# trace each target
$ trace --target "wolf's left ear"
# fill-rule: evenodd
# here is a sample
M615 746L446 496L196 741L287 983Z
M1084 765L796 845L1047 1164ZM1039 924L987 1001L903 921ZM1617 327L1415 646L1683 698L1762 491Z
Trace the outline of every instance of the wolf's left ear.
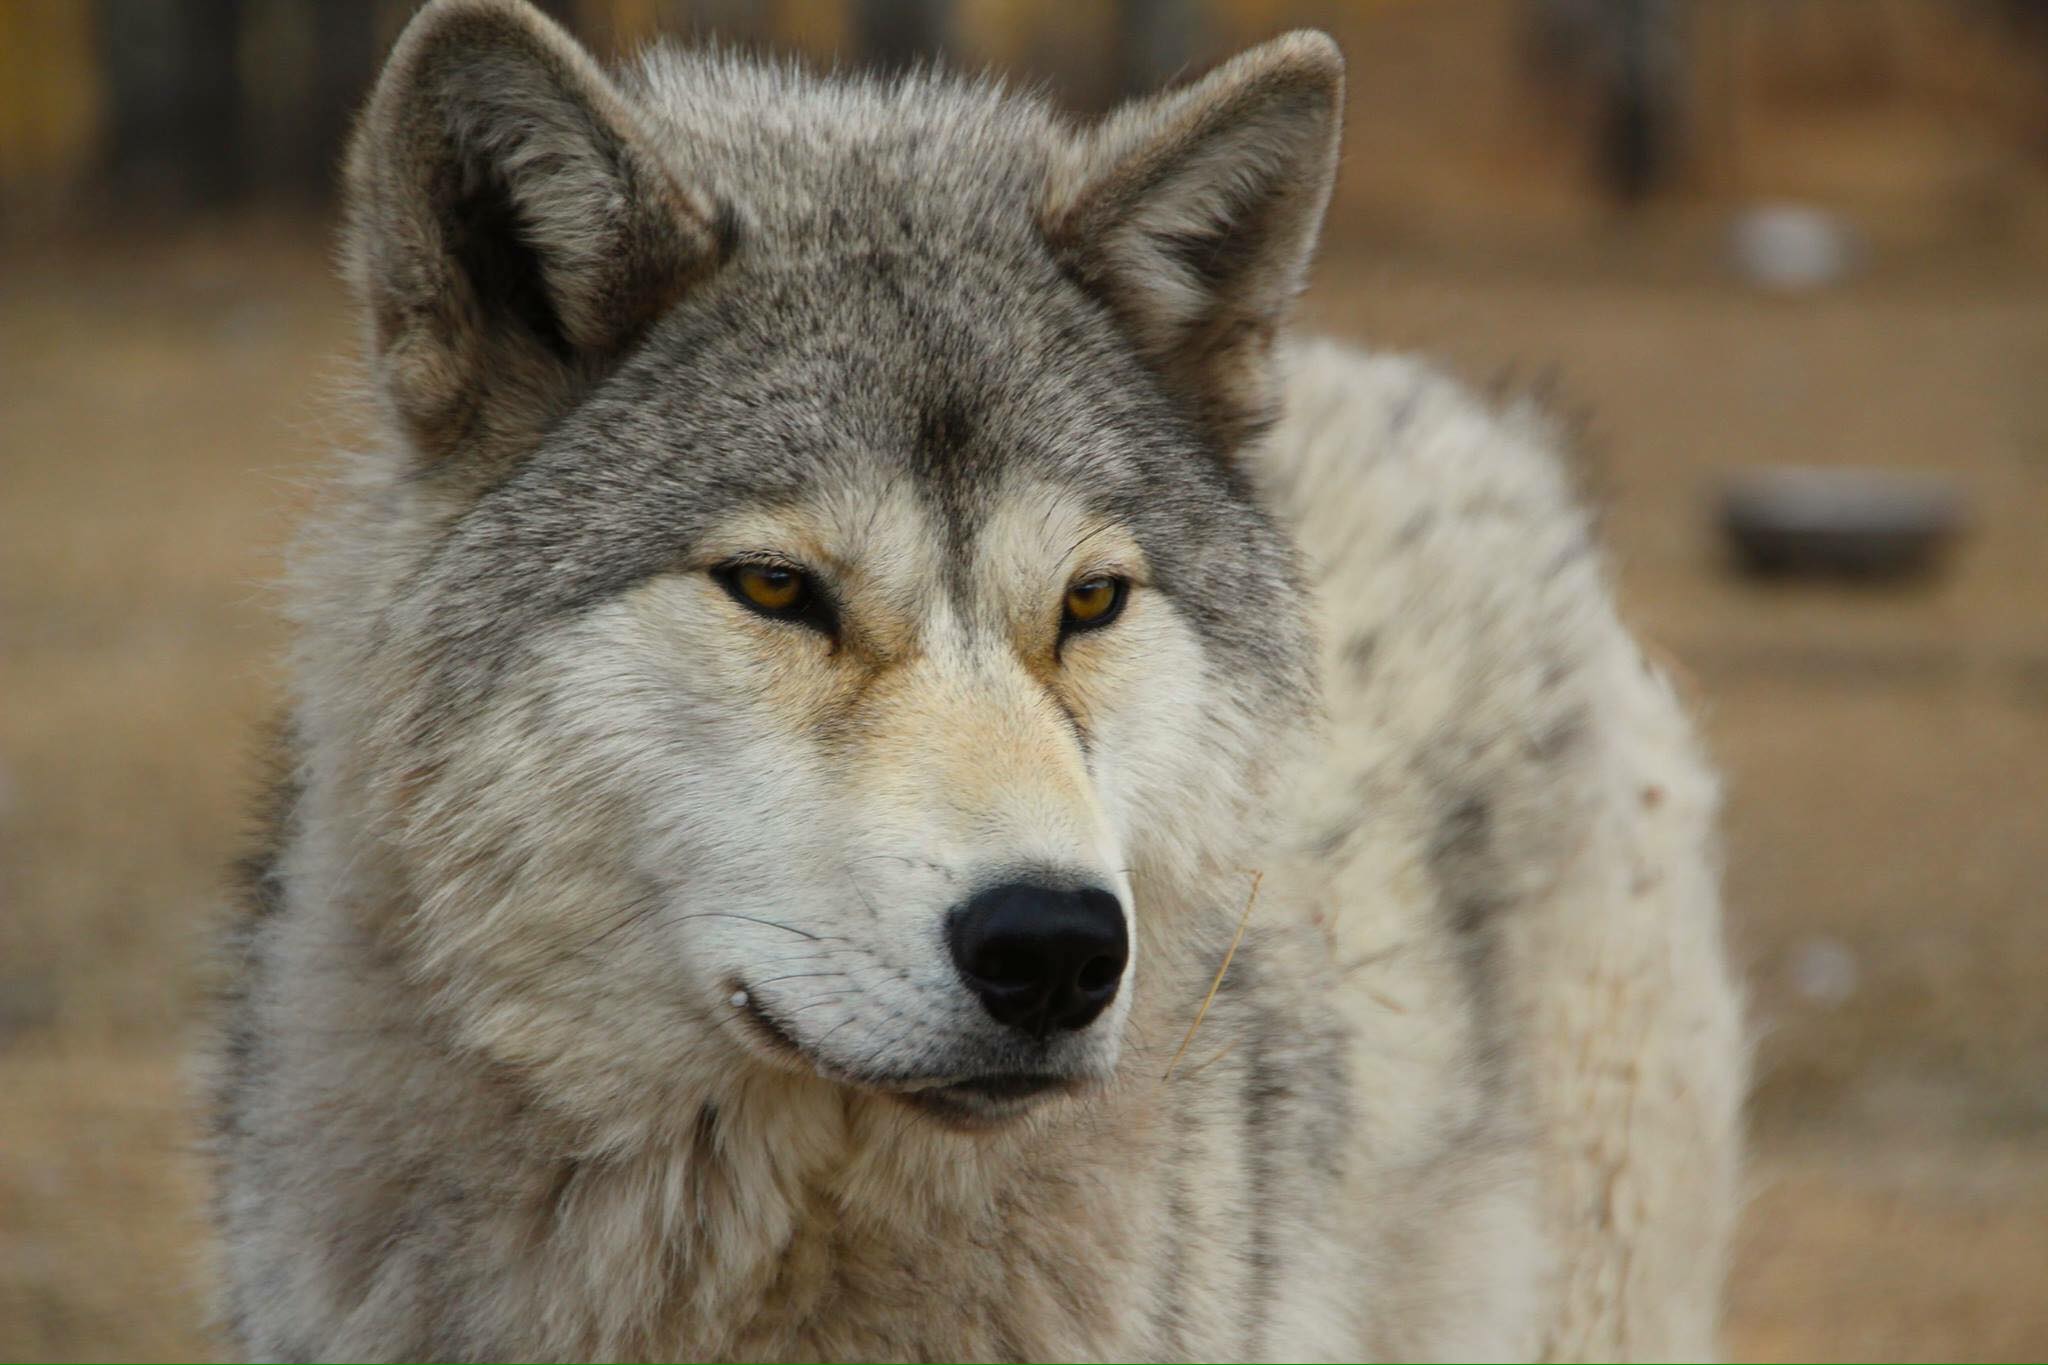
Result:
M680 183L652 145L640 113L575 41L523 0L432 0L401 35L359 125L347 167L349 273L370 318L375 376L426 466L472 478L521 450L695 280L717 266L729 227L706 195Z
M1068 271L1107 304L1175 393L1192 404L1223 441L1234 444L1256 434L1273 418L1278 400L1272 359L1276 333L1302 284L1334 178L1343 98L1343 62L1334 41L1317 31L1299 31L1262 44L1189 86L1127 107L1108 117L1055 160L1042 205L1042 231Z

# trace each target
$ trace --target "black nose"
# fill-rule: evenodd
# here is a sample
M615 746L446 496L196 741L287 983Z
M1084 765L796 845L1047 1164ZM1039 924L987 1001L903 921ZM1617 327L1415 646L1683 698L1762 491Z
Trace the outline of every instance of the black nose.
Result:
M958 970L996 1020L1043 1038L1055 1029L1079 1029L1091 1023L1115 997L1128 957L1128 938L1119 901L1111 892L1093 888L1074 890L1014 882L981 892L955 910L949 926L950 947Z

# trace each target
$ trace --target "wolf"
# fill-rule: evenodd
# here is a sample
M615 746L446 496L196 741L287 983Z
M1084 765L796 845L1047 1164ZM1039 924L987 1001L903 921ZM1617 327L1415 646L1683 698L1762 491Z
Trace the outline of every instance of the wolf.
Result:
M362 117L346 167L346 272L361 307L377 438L345 462L291 569L292 680L273 810L236 929L212 1095L226 1328L250 1358L1023 1360L1703 1357L1711 1353L1736 1187L1744 1050L1718 912L1713 780L1672 689L1620 625L1553 426L1529 404L1483 402L1421 362L1297 337L1287 329L1336 170L1343 64L1329 38L1299 31L1084 127L988 80L817 75L728 53L659 49L610 72L520 0L435 0L404 31Z

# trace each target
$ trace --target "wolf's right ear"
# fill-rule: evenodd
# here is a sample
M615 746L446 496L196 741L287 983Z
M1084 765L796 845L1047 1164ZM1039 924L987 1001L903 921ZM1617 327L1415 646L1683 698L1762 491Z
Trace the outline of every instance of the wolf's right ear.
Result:
M347 165L348 273L371 322L374 375L425 465L502 458L530 441L728 249L729 223L707 197L680 185L649 144L638 113L576 42L522 0L434 0L412 20L395 47L356 132Z

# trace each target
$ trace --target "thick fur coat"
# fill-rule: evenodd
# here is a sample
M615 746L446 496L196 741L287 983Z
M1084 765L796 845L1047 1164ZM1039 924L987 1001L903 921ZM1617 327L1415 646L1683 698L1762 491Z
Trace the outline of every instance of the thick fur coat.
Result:
M294 689L271 839L252 864L216 1076L218 1195L232 1335L252 1358L1599 1358L1709 1355L1733 1206L1743 1065L1712 866L1715 788L1672 693L1621 627L1544 421L1486 407L1421 364L1284 336L1335 167L1342 64L1327 38L1296 33L1086 129L1002 89L928 74L871 82L663 49L609 75L536 12L503 0L437 0L406 31L365 114L350 162L348 257L384 439L349 461L294 567ZM950 929L980 889L1020 878L1118 907L1115 993L1073 1027L1011 1028L985 1007Z

